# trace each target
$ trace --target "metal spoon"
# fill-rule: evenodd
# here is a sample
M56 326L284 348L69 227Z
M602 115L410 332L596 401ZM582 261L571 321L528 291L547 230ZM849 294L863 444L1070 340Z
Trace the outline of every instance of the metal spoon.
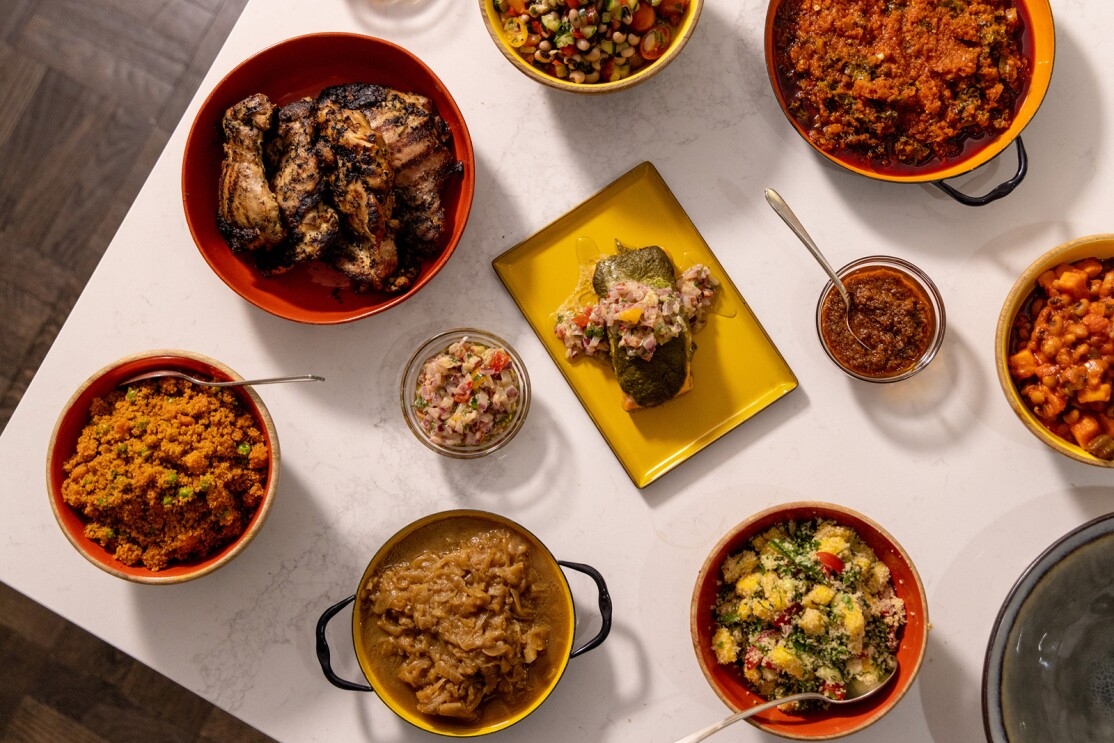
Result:
M736 713L706 728L676 741L675 743L696 743L703 740L718 731L734 723L774 707L791 702L809 700L820 700L836 705L862 701L874 695L887 686L892 679L898 674L896 665L892 673L873 687L867 688L857 688L854 681L848 688L848 696L840 700L832 699L817 692L809 692L796 694L766 702Z
M175 370L157 370L137 375L119 383L117 386L122 387L143 380L167 377L182 378L195 384L214 387L228 387L250 385L257 385L287 382L297 382L324 381L324 377L316 375L303 375L247 380L216 381L200 379Z
M770 205L809 250L828 275L839 293L847 309L846 322L847 328L852 337L867 350L871 350L870 346L857 336L851 325L852 300L848 290L810 236L785 201L774 189L766 188L765 193L766 200Z

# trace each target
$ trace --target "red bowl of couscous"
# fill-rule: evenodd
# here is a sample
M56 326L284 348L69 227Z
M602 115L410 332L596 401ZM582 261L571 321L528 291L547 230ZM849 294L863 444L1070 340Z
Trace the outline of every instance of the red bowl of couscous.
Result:
M177 350L156 350L125 357L92 374L69 399L55 425L48 448L47 483L54 515L65 536L82 556L106 572L129 581L152 584L177 583L201 577L232 561L259 532L273 503L279 475L279 444L273 421L258 394L249 387L214 388L170 378L120 384L139 375L160 370L180 371L203 380L228 381L244 379L222 363L200 354Z
M778 685L798 678L803 687L788 691L820 691L831 697L852 696L855 684L887 679L889 668L896 664L895 677L881 690L860 702L784 711L777 707L747 718L747 722L769 733L797 740L828 740L861 731L886 715L909 690L925 658L929 625L924 587L910 557L890 534L863 514L834 503L798 502L772 507L748 518L729 531L711 551L697 577L690 613L691 638L700 668L715 693L734 713L788 695ZM848 649L846 664L828 662L837 655L830 645L825 646L825 662L818 664L809 650L813 641L821 643L833 638L862 646ZM780 576L782 557L794 563L792 575ZM762 573L779 578L768 586L761 581ZM725 614L726 601L738 602ZM783 545L771 537L771 533L781 534Z

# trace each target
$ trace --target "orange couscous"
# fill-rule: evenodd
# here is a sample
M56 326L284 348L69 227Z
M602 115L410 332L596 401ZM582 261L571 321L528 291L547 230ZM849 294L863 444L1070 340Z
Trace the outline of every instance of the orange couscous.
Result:
M114 553L116 558L127 565L141 564L155 572L174 562L205 558L241 535L263 498L268 478L269 455L267 443L251 412L242 404L234 391L196 386L184 380L166 379L136 383L93 400L89 421L79 437L75 453L63 465L67 476L62 489L64 502L88 519L84 534Z

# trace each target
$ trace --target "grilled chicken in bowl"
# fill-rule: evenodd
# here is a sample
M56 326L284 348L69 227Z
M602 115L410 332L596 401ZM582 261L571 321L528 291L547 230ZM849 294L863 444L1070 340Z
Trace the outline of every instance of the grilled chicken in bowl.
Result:
M346 322L390 309L420 289L447 263L460 239L470 211L475 182L473 149L464 118L448 90L425 64L403 48L383 40L355 34L327 33L295 37L257 53L231 71L210 93L198 113L188 137L183 162L183 201L188 225L201 254L217 275L241 297L273 315L301 322L323 324Z

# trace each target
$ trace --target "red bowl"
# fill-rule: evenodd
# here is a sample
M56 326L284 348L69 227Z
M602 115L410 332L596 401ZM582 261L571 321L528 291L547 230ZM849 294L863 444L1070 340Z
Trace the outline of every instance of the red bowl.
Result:
M789 104L794 92L788 88L777 61L775 20L783 0L769 0L765 22L764 53L768 76L782 112L796 131L816 152L842 168L878 180L903 183L937 182L963 174L987 163L1013 143L1036 114L1049 88L1055 55L1056 38L1053 18L1049 0L1014 0L1024 19L1023 52L1032 64L1031 78L1019 102L1012 122L1008 129L995 136L972 144L964 153L945 162L933 160L922 166L913 166L896 163L884 166L856 158L846 153L825 151L814 143L805 127L790 113Z
M198 578L226 564L242 551L260 530L272 505L279 478L279 443L271 416L255 391L249 387L234 387L240 400L251 413L264 437L270 456L268 477L264 496L244 531L236 540L205 559L172 563L163 569L154 572L142 565L129 566L116 559L113 554L84 534L85 521L62 498L62 485L66 478L64 463L75 451L80 434L89 420L92 401L116 388L120 382L146 372L167 369L219 380L240 380L244 379L222 363L202 355L180 350L156 350L125 357L103 368L88 378L67 402L55 426L49 443L46 474L53 512L62 531L79 553L95 565L113 575L134 582L153 584L172 584Z
M906 620L897 654L898 664L897 677L883 690L862 702L844 705L830 705L827 710L789 716L775 708L748 718L747 722L767 732L787 738L803 740L825 740L841 737L864 729L884 716L908 691L920 669L926 652L929 626L926 598L921 580L909 556L893 537L880 526L862 514L838 505L816 502L796 502L773 507L752 516L729 531L714 548L701 569L694 590L690 616L691 638L702 672L718 696L735 712L769 701L752 691L737 667L718 664L710 641L715 631L713 612L719 587L719 572L725 558L743 548L750 539L776 524L792 520L829 519L854 529L890 571L896 594L905 602Z
M321 33L291 38L261 51L238 65L217 84L199 110L186 140L182 171L183 207L192 237L205 260L226 285L250 303L279 317L310 324L337 324L373 315L402 303L429 282L447 262L461 239L471 208L475 185L474 151L462 113L447 89L427 65L408 51L388 41L356 34ZM228 108L251 94L263 92L277 105L284 105L305 96L316 96L327 86L355 82L377 83L430 97L451 131L454 157L463 164L463 174L449 178L442 193L446 222L435 257L425 260L410 289L396 295L378 292L356 293L349 289L347 280L338 272L316 261L271 278L262 277L248 258L233 254L217 227L217 191L223 148L220 121Z

